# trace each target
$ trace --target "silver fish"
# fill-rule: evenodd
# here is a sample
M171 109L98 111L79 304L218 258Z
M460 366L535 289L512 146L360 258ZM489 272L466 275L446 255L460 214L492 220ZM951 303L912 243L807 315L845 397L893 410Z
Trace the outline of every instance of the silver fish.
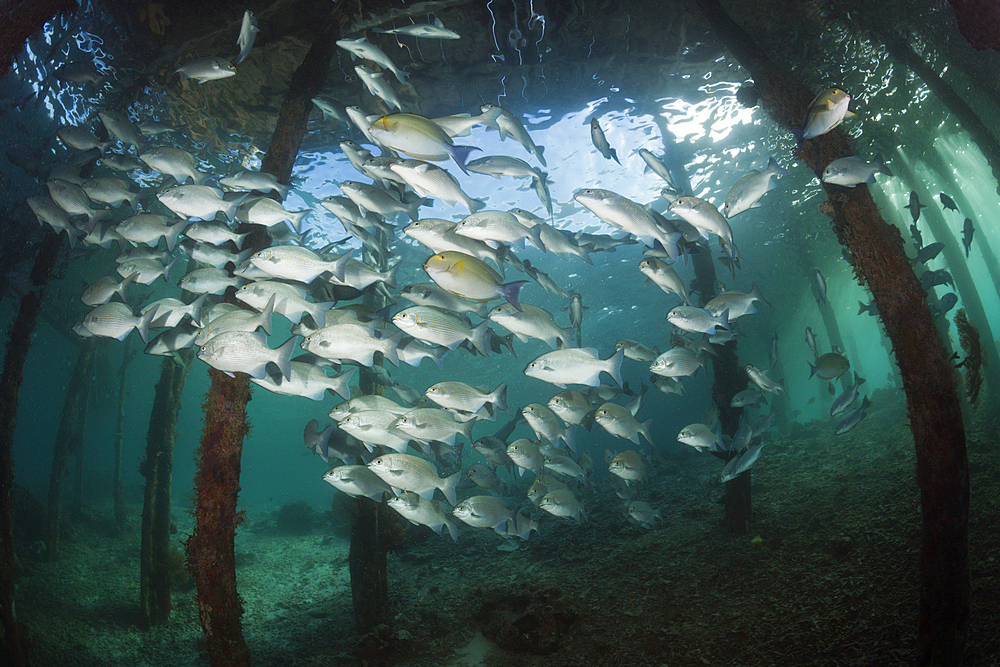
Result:
M180 74L182 79L195 79L200 85L210 81L236 76L236 67L226 59L213 56L192 61L178 67L174 72Z
M760 207L759 199L767 192L777 186L771 177L787 175L789 170L779 167L774 157L770 157L767 167L762 171L752 171L740 177L732 187L727 195L724 206L725 218L731 218L738 214L751 208Z
M875 183L875 173L881 173L891 177L893 173L886 165L880 152L871 163L861 157L855 156L840 158L829 163L825 168L820 179L824 182L852 188L861 183Z
M383 51L363 37L355 39L341 39L336 42L336 45L348 51L352 55L352 59L359 58L373 62L381 67L390 71L394 74L400 84L405 83L409 73L398 69L391 60Z
M243 16L240 31L237 42L240 51L235 63L237 65L244 61L252 47L259 30L255 16L250 10L246 10Z
M278 348L272 349L267 346L265 334L261 332L250 332L233 331L222 333L209 339L198 353L198 357L213 367L231 376L236 372L245 372L253 378L262 379L266 374L267 363L272 363L277 366L283 378L289 379L291 372L291 355L294 349L295 337L292 337Z
M372 28L372 32L387 34L403 35L422 38L437 39L461 39L459 34L445 27L439 18L435 17L432 24L416 24L398 28L390 29Z
M138 332L143 342L147 342L149 326L155 314L155 309L148 312L138 317L134 315L131 308L122 302L110 302L96 307L84 317L82 323L84 328L95 336L116 338L123 341L134 328Z
M462 473L459 471L444 479L438 477L435 466L419 457L403 453L390 453L378 457L369 463L368 467L392 487L416 493L426 500L431 500L435 489L440 489L451 506L456 503L457 485Z
M752 382L765 392L774 394L785 393L784 387L780 384L767 377L766 371L759 370L752 365L747 365L745 369Z
M458 536L458 529L453 519L446 514L437 500L425 500L415 493L405 492L399 496L391 498L387 501L388 505L413 524L424 525L430 528L437 534L441 534L443 527L447 526L452 539L457 542Z
M544 148L536 145L519 119L505 109L501 109L501 113L497 118L501 140L509 136L519 143L530 153L534 154L543 167L547 165L543 156ZM481 112L488 113L496 109L496 105L486 104L481 107Z
M622 383L620 368L624 353L621 349L607 359L601 361L595 348L568 348L561 350L557 350L544 354L532 361L524 371L525 375L537 378L563 388L568 384L582 384L590 386L599 386L599 376L602 371L609 373L620 387Z
M363 465L345 465L332 468L323 474L323 479L337 489L352 497L363 496L381 503L384 493L392 494L392 488L377 475Z
M652 444L652 439L650 429L652 418L640 423L635 418L629 410L615 403L608 402L601 405L595 413L595 421L610 434L616 437L630 440L636 444L640 444L639 433L645 437L648 443Z

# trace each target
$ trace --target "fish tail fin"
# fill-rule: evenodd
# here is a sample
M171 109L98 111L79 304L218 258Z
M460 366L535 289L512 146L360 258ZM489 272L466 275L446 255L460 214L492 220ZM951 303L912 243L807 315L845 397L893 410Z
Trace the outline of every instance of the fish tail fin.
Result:
M752 283L752 288L750 294L752 297L762 302L768 306L773 307L761 294L758 286L754 283Z
M467 175L470 175L465 165L467 159L470 153L477 150L481 150L480 147L453 145L448 148L448 152L463 172Z
M621 163L617 156L616 149L612 148L609 148L609 152L611 157L613 158L615 162L621 165Z
M808 366L809 364L810 370L810 375L808 379L811 379L816 373L818 369L818 367L811 362L807 361Z
M729 309L727 308L718 316L717 320L718 326L721 326L728 331L732 332L731 326L729 318Z
M541 239L541 225L538 225L530 229L529 239L535 247L543 252L548 252Z
M387 286L393 289L397 289L397 280L396 282L397 275L401 262L398 262L388 270L382 280Z
M458 539L458 530L457 523L451 518L446 516L444 525L448 528L450 535L455 543Z
M164 281L169 284L169 275L172 269L176 264L180 258L176 256L172 261L168 263L164 269L163 276Z
M318 434L319 436L314 452L320 455L327 463L329 459L329 441L332 434L332 424L329 424L323 431Z
M576 450L575 436L576 428L576 424L568 424L565 428L562 434L563 441L571 451L575 454Z
M349 384L355 372L355 367L351 366L347 371L336 376L331 379L331 385L336 393L346 400L350 400L351 397Z
M783 176L790 174L789 170L782 167L778 164L775 158L771 156L768 163L766 170L770 171L775 174Z
M652 423L652 418L650 418L645 421L641 423L639 429L639 433L644 436L649 444L652 445L654 444L652 439L651 434L650 428Z
M621 375L620 369L624 356L624 349L619 349L612 357L608 359L608 366L607 371L617 383L619 387L624 387Z
M296 234L301 234L302 221L309 212L310 211L306 210L304 211L296 212L291 214L288 223Z
M490 401L497 409L509 412L510 411L506 403L507 382L502 382L492 393L490 396Z
M462 474L461 470L458 471L443 480L443 487L441 490L449 504L453 506L457 503L457 486ZM476 422L472 421L468 424L473 424Z
M876 167L879 172L891 177L895 176L890 169L885 163L883 155L881 153L877 153L873 161L873 165Z
M277 296L276 292L272 294L264 308L258 316L259 324L264 330L267 335L271 335L272 331L271 322Z
M209 294L205 293L196 298L190 305L191 310L190 315L192 320L196 326L201 327L203 326L202 317L202 313L205 301L206 301ZM129 274L133 276L138 274Z
M276 349L276 355L274 362L278 367L284 379L286 380L290 379L291 373L291 357L295 349L295 344L297 336L292 335L282 346Z
M398 345L404 334L404 331L399 331L386 339L389 344L384 350L382 350L384 358L395 366L399 366L399 361L397 349Z
M467 197L465 204L470 211L470 213L474 213L479 211L486 207L486 203L481 200Z
M284 184L276 183L274 188L281 198L282 200L286 199L291 188L291 184Z
M345 279L345 274L346 266L354 249L351 249L335 259L331 261L331 267L330 271L337 280L343 283Z
M151 308L139 318L135 326L143 343L148 343L148 334L150 325L155 316L156 312L159 308L158 306Z
M127 288L138 278L139 274L138 272L132 272L123 278L118 287L118 292L123 302L127 302Z
M228 205L224 211L225 214L230 223L234 222L236 212L242 202L248 197L250 193L246 193L240 197L228 203Z
M535 145L535 147L533 151L540 164L544 167L548 167L543 156L544 147Z
M792 128L791 131L797 143L798 147L802 147L801 146L804 140L804 129Z
M475 348L484 356L491 356L491 340L490 331L487 326L489 321L485 320L472 329L472 334L469 339Z
M186 228L188 224L186 220L182 220L174 225L170 226L164 236L168 250L172 252L176 245L179 234Z
M498 287L501 296L505 299L520 312L524 312L519 302L519 293L522 287L530 281L524 280L526 281L517 281L505 284Z
M410 74L409 72L393 67L393 73L397 79L400 84L406 83L406 80Z

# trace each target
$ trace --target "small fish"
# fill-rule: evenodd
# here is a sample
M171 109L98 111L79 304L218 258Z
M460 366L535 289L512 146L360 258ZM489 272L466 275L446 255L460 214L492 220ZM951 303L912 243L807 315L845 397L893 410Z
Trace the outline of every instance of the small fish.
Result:
M778 165L774 157L770 157L767 167L762 171L752 171L740 177L732 187L727 195L724 206L724 213L726 218L731 218L740 213L752 208L760 207L759 200L764 194L777 186L772 177L787 175L788 171Z
M858 315L866 313L872 316L878 316L878 310L876 302L875 303L874 299L868 304L859 301L859 308Z
M529 304L520 304L523 310L517 311L512 304L506 303L496 307L489 312L488 319L512 332L524 343L530 338L543 340L553 349L570 346L570 342L567 332L555 324L551 315L545 310Z
M452 518L446 514L439 501L435 500L425 500L415 493L405 492L399 496L391 498L387 501L388 506L415 525L425 525L438 534L442 534L442 530L446 525L453 540L457 543L458 535L458 527Z
M638 265L639 271L647 277L647 281L656 285L666 293L674 293L681 297L686 305L691 305L685 284L678 274L666 262L654 257L645 257Z
M83 328L95 336L115 338L120 341L124 340L133 329L137 330L144 344L147 342L149 326L155 315L155 308L140 316L135 316L129 306L121 302L110 302L98 306L88 313L82 320Z
M595 348L569 348L545 353L533 361L524 369L524 374L550 383L563 388L568 384L581 384L595 387L600 384L599 376L601 372L608 372L620 387L622 383L620 368L625 353L621 349L607 359L601 360Z
M680 189L677 187L669 170L663 162L648 150L643 148L638 150L640 156L646 164L648 169L655 173L667 182L672 192L680 192Z
M422 38L437 39L461 39L459 34L445 27L439 18L435 17L433 24L416 24L398 28L390 29L372 28L372 31L376 33L402 35Z
M530 153L534 154L543 167L547 166L543 156L544 148L538 146L534 143L526 129L519 119L507 110L501 108L500 115L496 117L496 122L499 128L501 140L510 137L519 143ZM492 113L497 107L491 104L484 104L480 109L483 114Z
M882 154L878 152L872 162L866 161L863 157L855 156L840 158L829 163L824 170L821 178L823 182L852 188L861 183L875 183L875 173L881 173L891 177L893 173L885 164Z
M817 301L820 306L825 305L827 301L827 287L825 279L819 269L814 269L811 276L813 286L815 290Z
M675 326L686 331L715 335L719 327L731 332L728 309L714 316L708 310L691 306L677 306L667 313L666 319Z
M963 232L963 243L965 250L966 256L968 259L975 230L973 223L970 218L966 218L964 223Z
M939 194L939 198L944 208L954 211L959 211L954 201L951 197L943 192Z
M432 196L452 205L461 203L472 213L479 211L486 206L485 202L472 198L464 192L455 177L442 168L432 164L415 160L402 160L392 163L389 167L392 172L398 175L421 196L425 197Z
M360 79L368 90L371 95L383 101L388 107L397 109L402 112L403 110L402 104L394 90L385 79L383 72L375 72L368 68L362 65L356 65L354 68Z
M619 478L626 481L630 486L637 483L646 481L647 464L642 454L634 450L625 450L614 456L609 463L609 472Z
M861 406L845 414L835 425L835 435L840 435L848 432L858 425L866 415L866 410L872 405L866 395Z
M525 470L533 472L538 476L544 464L544 456L540 453L538 441L533 441L526 438L521 438L512 442L507 446L506 451L507 455L519 469L519 474L522 476Z
M854 375L854 381L853 385L840 394L833 402L830 409L831 416L835 416L842 413L850 407L858 397L860 385L866 382L865 378L860 378L855 370Z
M838 378L848 370L850 365L848 360L844 356L831 352L818 357L815 364L809 363L810 369L810 379L814 376L824 380L834 380Z
M650 428L652 421L652 417L641 423L637 421L629 410L615 403L608 402L603 404L597 409L594 419L605 431L616 437L630 440L637 445L640 445L639 434L643 436L649 444L653 444Z
M119 282L112 277L103 277L99 279L86 288L82 294L81 299L86 305L94 307L102 305L107 303L117 294L123 302L127 302L127 289L129 285L133 283L138 274L128 274L124 279Z
M759 403L768 403L763 393L758 388L752 387L738 392L731 400L731 407L741 408L753 406Z
M465 523L473 527L506 530L509 525L514 523L516 511L506 507L501 499L494 496L473 496L463 500L453 508L452 514ZM527 539L527 535L522 535L523 539Z
M680 378L694 375L700 367L704 367L704 361L695 351L687 347L677 346L657 356L650 365L649 370L656 375L664 377Z
M921 286L925 291L934 286L948 284L955 290L954 279L948 271L943 269L932 271L925 271L920 277Z
M909 228L916 247L918 252L922 246L922 236L915 221Z
M139 159L149 167L165 175L173 176L176 181L181 184L185 183L187 178L191 178L194 185L201 185L208 176L197 170L193 157L189 152L173 147L166 146L152 148L139 154Z
M343 39L337 40L336 45L350 52L353 59L358 58L371 61L393 73L400 84L405 83L409 73L398 69L387 55L379 48L363 37L355 39Z
M622 339L617 342L615 346L616 350L620 349L624 350L626 358L638 361L652 362L660 354L657 348L651 348L637 341L629 339Z
M200 85L210 81L222 79L235 76L237 72L235 66L227 60L222 58L213 56L196 60L185 64L177 68L173 73L179 73L183 79L195 79Z
M840 125L844 119L856 115L849 111L850 95L839 88L830 88L819 93L809 106L802 129L792 129L793 133L800 144L803 140L823 135Z
M669 205L669 210L679 216L695 228L706 241L710 239L711 234L718 236L729 257L733 265L738 265L738 255L733 238L733 231L727 220L717 208L706 200L692 196L685 196L677 199Z
M748 469L759 459L764 443L760 442L758 444L748 448L743 454L731 460L723 469L720 475L720 483L725 483L737 477Z
M566 423L580 425L590 430L594 420L594 407L585 394L574 390L566 390L555 395L548 401L547 406L550 410Z
M769 358L770 364L769 368L773 368L776 364L778 359L778 337L776 332L773 332L772 338L769 350Z
M571 324L576 331L577 335L577 347L582 347L582 324L583 312L589 308L582 305L582 298L580 294L576 293L570 295L570 305L568 308Z
M752 365L747 365L745 369L752 382L759 387L762 391L774 394L785 393L784 387L779 383L774 381L767 377L766 371L759 370Z
M518 300L521 287L529 281L519 281L503 284L500 276L486 264L474 257L455 251L446 251L430 257L424 264L423 269L433 281L447 291L474 301L487 302L493 299L502 297L517 309L521 310Z
M653 529L657 521L662 521L662 506L658 508L654 509L649 503L641 501L634 501L628 506L627 513L630 519L636 524L644 528Z
M958 296L954 293L947 293L939 299L938 310L939 315L943 315L950 311L958 302Z
M369 125L368 131L378 143L420 160L439 161L453 159L463 172L468 174L465 164L469 154L475 150L481 150L477 147L456 145L451 138L442 128L426 117L413 114L399 113L381 117Z
M688 425L678 433L677 440L682 443L693 447L699 451L712 450L722 446L718 432L714 432L706 425L699 422Z
M245 60L254 43L256 36L260 31L258 27L256 19L252 11L246 10L243 16L240 31L237 42L240 51L235 63L237 65Z
M291 355L293 351L296 337L292 337L277 349L272 349L267 346L264 332L229 331L210 338L198 353L198 357L213 367L233 377L235 372L243 372L258 380L265 377L267 363L275 363L284 379L291 379Z
M248 260L255 266L275 278L310 283L325 272L329 272L342 283L345 276L346 265L350 252L328 261L305 247L288 245L267 248L252 255Z
M219 184L234 190L249 191L256 191L264 193L273 191L279 195L282 200L286 198L292 186L279 183L274 175L264 172L243 169L237 172L219 179Z
M932 260L944 249L945 245L943 242L937 242L922 247L919 250L916 257L913 261L915 263L926 263Z
M439 477L433 464L417 456L396 452L377 457L368 464L368 468L392 487L416 493L426 500L432 500L434 489L440 489L451 506L456 503L457 486L462 474L461 470L444 479Z
M910 211L913 223L917 222L920 216L920 210L926 206L920 203L918 195L915 191L911 191L909 198L909 203L904 207Z
M362 496L367 497L377 502L381 502L384 493L393 494L391 487L381 478L364 465L346 465L334 467L323 474L323 479L337 489L352 497Z
M590 123L591 131L591 136L593 144L606 159L614 159L619 165L621 164L617 156L615 149L610 147L609 143L606 138L604 133L596 119L591 119Z
M555 516L562 517L571 518L577 521L582 521L586 520L586 515L584 514L583 505L569 489L560 489L555 491L551 491L542 498L539 504L539 508Z

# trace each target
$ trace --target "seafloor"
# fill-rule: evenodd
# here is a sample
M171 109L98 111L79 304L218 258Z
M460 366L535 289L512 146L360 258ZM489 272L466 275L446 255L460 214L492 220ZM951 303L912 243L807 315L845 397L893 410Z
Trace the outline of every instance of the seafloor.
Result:
M651 531L623 522L622 503L607 486L585 498L590 521L581 524L545 516L539 536L510 542L463 525L457 544L420 526L389 558L391 616L381 630L361 640L353 630L344 519L330 515L306 536L276 535L272 509L252 511L237 537L238 578L245 606L244 629L255 666L403 665L417 667L482 666L839 665L912 665L918 595L916 574L920 529L913 446L901 393L879 392L866 420L851 433L834 438L831 423L812 422L769 444L753 471L753 519L751 533L736 537L722 531L718 459L686 450L658 465L642 498L664 507L664 521ZM151 667L206 664L191 584L179 584L169 624L145 632L138 629L138 506L124 534L114 535L99 508L88 512L91 521L74 525L64 560L54 563L26 562L18 586L18 617L30 628L35 665ZM972 417L969 442L972 500L970 542L973 610L965 665L1000 665L1000 491L996 473L1000 463L992 412L982 405ZM181 508L174 509L179 539L191 529L191 517Z

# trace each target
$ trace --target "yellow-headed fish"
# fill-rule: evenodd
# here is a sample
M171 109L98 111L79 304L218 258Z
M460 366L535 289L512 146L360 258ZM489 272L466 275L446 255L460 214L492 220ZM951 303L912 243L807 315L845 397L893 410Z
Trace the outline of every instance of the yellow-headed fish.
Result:
M465 162L470 152L481 149L475 147L455 145L449 135L438 125L428 118L414 114L401 113L383 116L370 125L368 131L375 140L385 146L420 160L443 161L451 157L467 175Z
M434 255L427 260L422 268L434 282L447 291L473 301L486 302L501 297L505 299L518 310L522 310L518 300L519 291L527 281L518 281L502 284L500 276L486 264L474 257L457 251L446 251Z
M852 96L838 88L830 88L821 92L810 105L807 112L805 122L801 130L792 130L800 144L803 139L813 138L825 134L839 125L846 117L855 115L847 109Z

